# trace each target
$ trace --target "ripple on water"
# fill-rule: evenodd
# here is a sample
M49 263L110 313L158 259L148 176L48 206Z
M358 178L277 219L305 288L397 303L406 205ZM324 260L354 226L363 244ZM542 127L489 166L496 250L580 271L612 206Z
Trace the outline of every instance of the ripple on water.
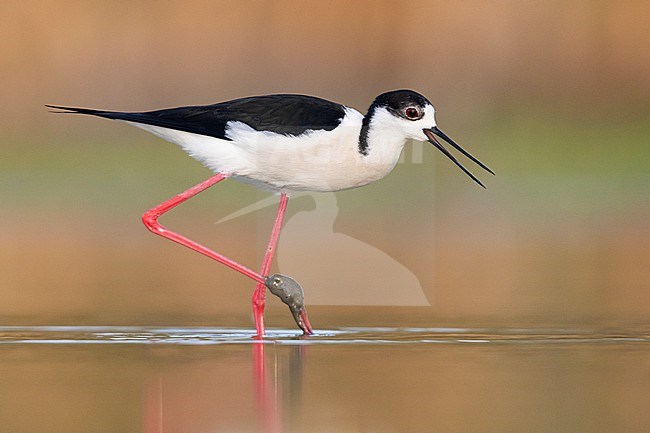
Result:
M314 335L306 337L301 335L300 331L291 329L268 329L266 338L262 340L255 339L254 331L249 329L208 327L115 327L93 326L0 326L0 344L127 344L144 345L149 344L188 345L251 344L314 345L369 345L426 344L601 344L628 343L650 343L650 333L645 330L632 329L554 328L444 328L351 327L316 331Z

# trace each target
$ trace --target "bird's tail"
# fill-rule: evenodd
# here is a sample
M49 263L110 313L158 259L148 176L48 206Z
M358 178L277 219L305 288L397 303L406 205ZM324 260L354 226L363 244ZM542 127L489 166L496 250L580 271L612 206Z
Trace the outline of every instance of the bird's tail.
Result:
M91 115L105 118L110 119L121 120L125 120L129 121L134 120L134 113L117 112L84 108L50 105L46 104L45 106L52 109L58 111L51 111L57 113L73 113Z

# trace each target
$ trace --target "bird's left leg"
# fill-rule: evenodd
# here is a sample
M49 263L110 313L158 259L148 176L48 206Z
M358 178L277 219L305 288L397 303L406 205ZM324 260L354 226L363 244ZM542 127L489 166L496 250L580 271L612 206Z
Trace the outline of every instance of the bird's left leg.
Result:
M260 272L260 275L268 275L276 249L284 216L286 211L288 200L287 194L281 193L280 200L275 220L267 248L265 254ZM265 329L264 322L264 314L266 294L266 284L258 282L252 297L252 307L258 337L262 337Z
M227 175L218 172L217 174L155 207L145 212L141 218L146 227L153 233L171 240L200 253L227 266L260 283L264 284L265 280L265 276L260 275L243 265L231 259L166 228L158 222L158 218L168 211L217 183L227 178Z

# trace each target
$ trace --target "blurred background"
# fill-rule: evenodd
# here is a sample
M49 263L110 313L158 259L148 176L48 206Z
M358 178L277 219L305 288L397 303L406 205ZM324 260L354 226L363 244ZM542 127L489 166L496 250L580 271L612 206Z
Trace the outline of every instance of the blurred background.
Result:
M175 106L207 104L244 96L273 93L302 93L323 97L365 111L378 93L406 87L423 93L435 104L440 128L498 173L495 178L470 167L488 186L481 190L431 146L406 148L403 160L388 178L364 188L336 193L337 213L331 233L342 233L386 254L416 277L430 307L355 306L340 298L337 306L314 305L309 314L315 327L352 325L521 324L646 326L650 305L650 151L650 8L646 1L408 1L111 2L61 0L54 2L4 0L0 6L0 286L2 324L151 324L252 326L249 302L254 284L238 274L147 232L139 220L142 212L209 176L210 172L185 155L181 149L127 125L80 116L49 114L44 104L141 111ZM164 217L165 225L257 269L276 209L272 206L217 225L215 221L267 196L234 181L208 191ZM335 250L326 242L310 243L308 230L303 235L312 266L336 274L342 282L377 271L360 256L352 267L337 268ZM312 197L290 200L288 217L325 218ZM293 326L284 306L271 300L269 326Z

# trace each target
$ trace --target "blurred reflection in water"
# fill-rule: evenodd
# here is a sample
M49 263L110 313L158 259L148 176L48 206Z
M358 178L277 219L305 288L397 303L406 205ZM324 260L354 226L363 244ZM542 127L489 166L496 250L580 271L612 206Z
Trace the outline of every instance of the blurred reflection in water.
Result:
M570 330L361 329L323 332L313 339L303 340L284 330L274 341L254 342L250 331L226 331L220 342L210 340L219 330L178 329L171 331L132 328L102 332L83 332L34 332L26 328L0 331L0 432L88 433L92 431L165 433L188 432L423 432L440 431L467 432L646 432L650 426L647 404L650 399L650 335L646 329L605 331L594 329Z
M298 421L295 416L300 412L302 404L303 369L303 357L309 349L306 345L291 346L279 351L271 345L261 342L251 344L252 360L252 389L241 389L228 398L239 403L246 409L251 411L255 415L231 426L237 429L249 426L255 431L262 431L270 433L279 433L285 431L293 431ZM143 408L143 432L148 433L156 433L182 431L198 431L209 426L196 424L196 418L201 418L210 413L220 413L220 410L209 410L201 417L186 418L185 405L178 405L178 401L182 399L191 406L202 399L201 395L178 397L178 388L169 385L170 377L163 374L148 379L145 385ZM220 415L215 421L217 426L224 422ZM218 388L207 392L220 395Z
M301 411L303 379L303 358L309 349L306 345L293 346L281 351L272 350L270 359L265 359L266 344L255 344L253 348L255 389L255 395L257 399L258 421L264 426L264 431L273 433L287 431L294 431L296 422L296 415Z

